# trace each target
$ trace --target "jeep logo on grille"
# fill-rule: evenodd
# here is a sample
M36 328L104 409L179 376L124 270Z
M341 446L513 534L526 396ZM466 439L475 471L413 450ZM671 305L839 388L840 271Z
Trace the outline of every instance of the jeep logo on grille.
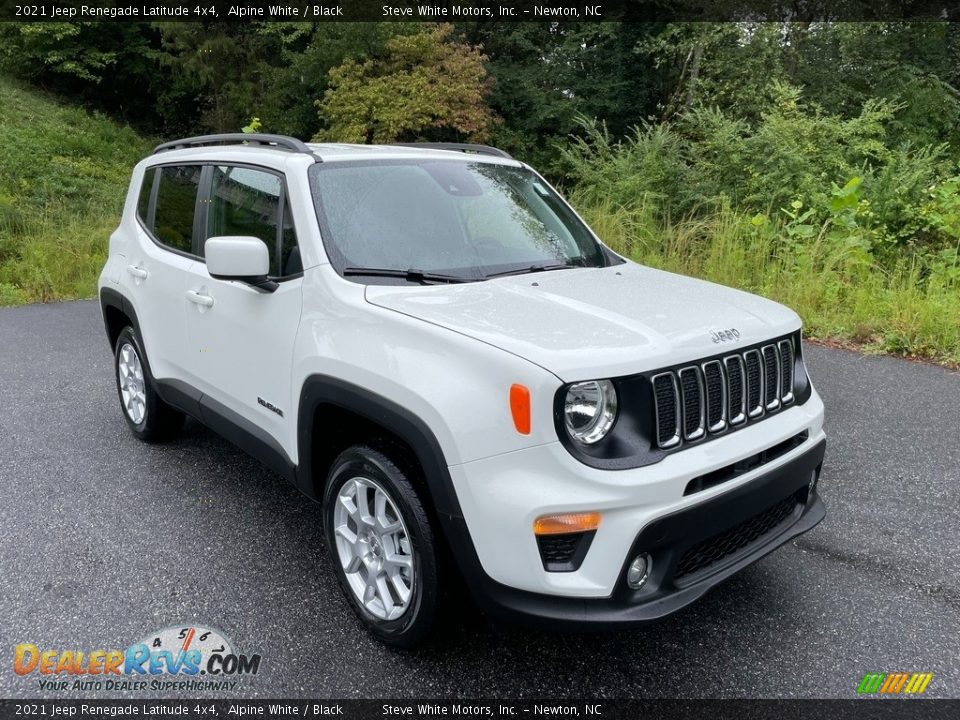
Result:
M735 328L730 328L730 329L715 331L711 331L711 338L713 343L717 344L727 342L734 342L740 339L740 332Z

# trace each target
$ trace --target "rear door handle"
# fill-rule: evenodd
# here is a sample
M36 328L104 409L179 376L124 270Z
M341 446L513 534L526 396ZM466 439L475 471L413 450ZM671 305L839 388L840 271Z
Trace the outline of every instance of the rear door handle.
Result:
M147 270L141 267L134 265L127 265L127 272L132 276L136 278L142 279L146 279L149 274Z
M202 294L193 290L188 290L186 293L186 298L191 302L198 305L209 308L214 306L214 298L208 295Z

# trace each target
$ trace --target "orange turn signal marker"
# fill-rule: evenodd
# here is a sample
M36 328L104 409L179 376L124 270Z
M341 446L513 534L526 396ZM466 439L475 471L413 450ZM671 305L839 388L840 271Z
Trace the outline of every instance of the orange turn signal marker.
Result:
M545 535L564 534L594 531L599 527L601 515L597 512L579 512L544 516L537 519L534 523L534 533L538 536Z
M531 431L531 410L530 391L526 386L518 384L513 384L510 389L509 398L513 422L518 433L525 435L529 435Z

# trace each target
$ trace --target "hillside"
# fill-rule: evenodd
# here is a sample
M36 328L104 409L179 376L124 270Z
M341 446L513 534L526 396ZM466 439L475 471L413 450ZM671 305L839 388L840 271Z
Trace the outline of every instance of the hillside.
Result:
M94 296L96 278L106 253L109 234L116 226L132 166L149 151L152 143L127 127L118 124L101 115L65 105L37 91L0 77L0 306Z

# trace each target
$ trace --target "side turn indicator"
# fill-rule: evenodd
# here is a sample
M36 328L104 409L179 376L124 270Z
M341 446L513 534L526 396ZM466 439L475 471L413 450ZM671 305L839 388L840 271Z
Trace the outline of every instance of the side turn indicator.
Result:
M526 386L518 384L513 384L510 389L509 397L512 416L514 425L518 433L525 435L529 435L531 431L531 410L530 391Z

